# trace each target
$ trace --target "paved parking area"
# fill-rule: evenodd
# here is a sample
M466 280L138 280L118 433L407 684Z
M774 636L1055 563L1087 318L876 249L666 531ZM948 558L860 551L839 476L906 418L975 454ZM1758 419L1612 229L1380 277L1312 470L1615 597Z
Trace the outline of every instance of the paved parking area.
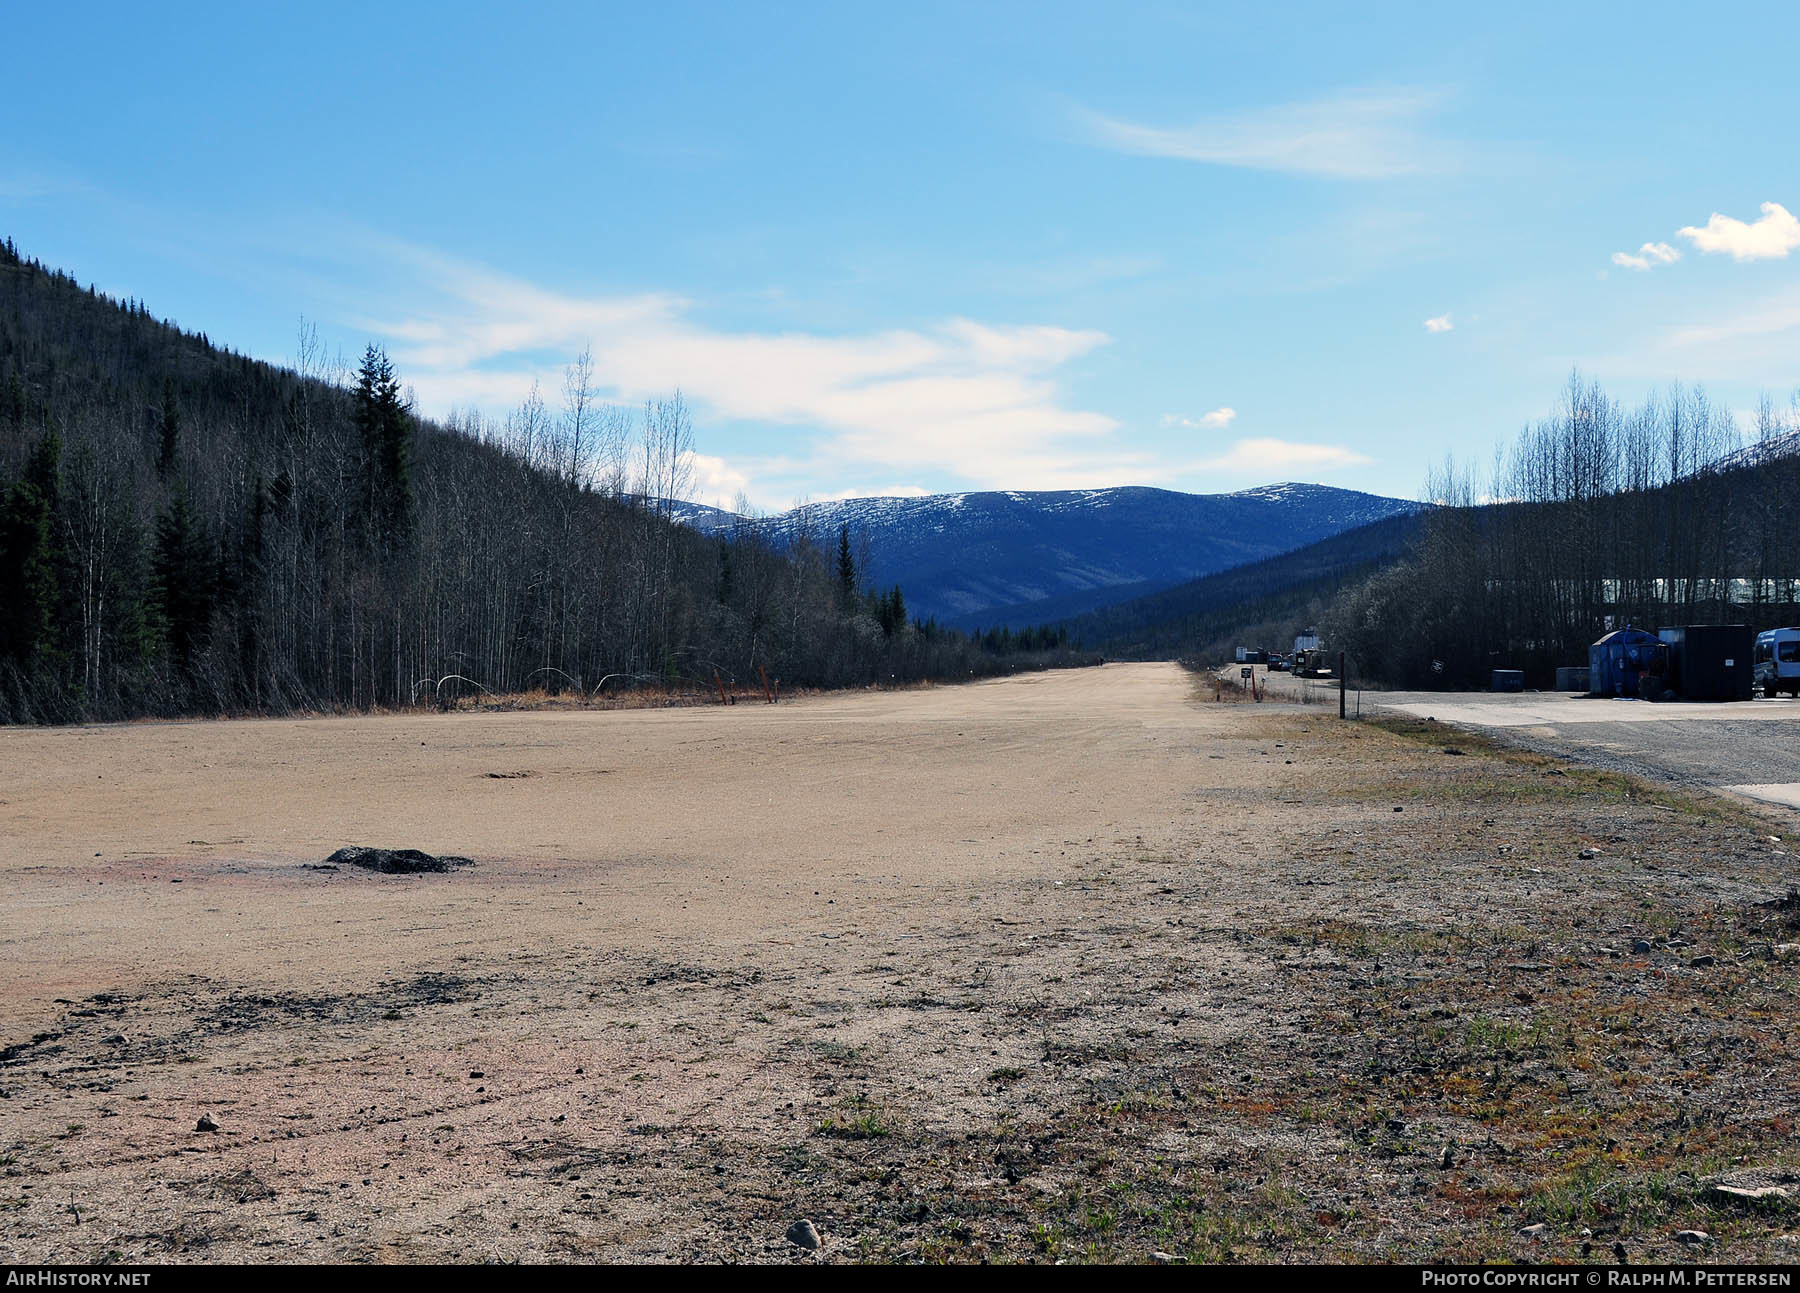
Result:
M1721 704L1654 703L1638 700L1588 698L1574 693L1532 692L1521 694L1447 693L1364 693L1365 705L1473 728L1504 732L1508 739L1542 751L1659 780L1718 788L1800 810L1800 700L1786 698Z

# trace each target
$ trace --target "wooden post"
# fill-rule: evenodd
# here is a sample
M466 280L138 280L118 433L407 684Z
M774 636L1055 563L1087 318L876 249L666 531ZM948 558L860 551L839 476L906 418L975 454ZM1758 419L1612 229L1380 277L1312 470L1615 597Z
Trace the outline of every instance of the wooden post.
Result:
M728 703L726 693L722 679L717 669L715 669L715 680L721 704L724 705Z
M1346 708L1347 704L1347 679L1345 671L1346 659L1345 652L1339 651L1338 676L1340 688L1340 720L1344 720L1347 716Z

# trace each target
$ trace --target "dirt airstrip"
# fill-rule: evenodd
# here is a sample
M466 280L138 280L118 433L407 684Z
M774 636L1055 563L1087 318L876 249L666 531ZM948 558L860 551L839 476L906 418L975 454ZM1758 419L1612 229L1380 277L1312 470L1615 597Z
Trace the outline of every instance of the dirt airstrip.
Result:
M1422 723L1340 724L1324 706L1215 704L1173 665L1118 665L962 686L696 709L177 723L0 732L0 1261L822 1260L1455 1258L1791 1260L1800 1076L1793 1061L1800 925L1790 813L1648 786ZM345 844L417 848L475 860L443 874L386 875L317 866ZM786 1237L802 1217L823 1236L816 1253Z

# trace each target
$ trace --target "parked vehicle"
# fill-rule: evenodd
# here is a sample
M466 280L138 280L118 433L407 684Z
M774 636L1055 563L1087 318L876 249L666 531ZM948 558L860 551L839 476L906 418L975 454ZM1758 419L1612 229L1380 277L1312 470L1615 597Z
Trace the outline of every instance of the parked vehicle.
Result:
M1793 696L1800 696L1800 628L1789 627L1764 631L1757 635L1754 648L1754 679L1765 697L1773 698L1784 691Z
M1332 676L1332 664L1326 652L1320 649L1296 651L1292 659L1292 672L1297 676L1311 678L1323 678Z

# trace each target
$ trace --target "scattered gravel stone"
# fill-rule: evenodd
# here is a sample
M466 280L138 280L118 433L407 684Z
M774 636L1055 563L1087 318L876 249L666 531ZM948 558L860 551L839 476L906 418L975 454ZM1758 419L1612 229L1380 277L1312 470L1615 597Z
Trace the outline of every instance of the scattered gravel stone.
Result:
M218 1125L209 1114L202 1114L196 1124L195 1129L196 1133L216 1133L219 1129Z
M821 1237L812 1220L802 1218L792 1224L785 1234L788 1241L800 1247L810 1250L818 1250L822 1245Z
M1682 1230L1675 1233L1674 1238L1676 1242L1688 1245L1703 1245L1710 1242L1712 1238L1709 1233L1697 1230Z
M1549 1237L1549 1226L1545 1223L1537 1223L1523 1227L1519 1232L1521 1236L1533 1241L1541 1241Z

